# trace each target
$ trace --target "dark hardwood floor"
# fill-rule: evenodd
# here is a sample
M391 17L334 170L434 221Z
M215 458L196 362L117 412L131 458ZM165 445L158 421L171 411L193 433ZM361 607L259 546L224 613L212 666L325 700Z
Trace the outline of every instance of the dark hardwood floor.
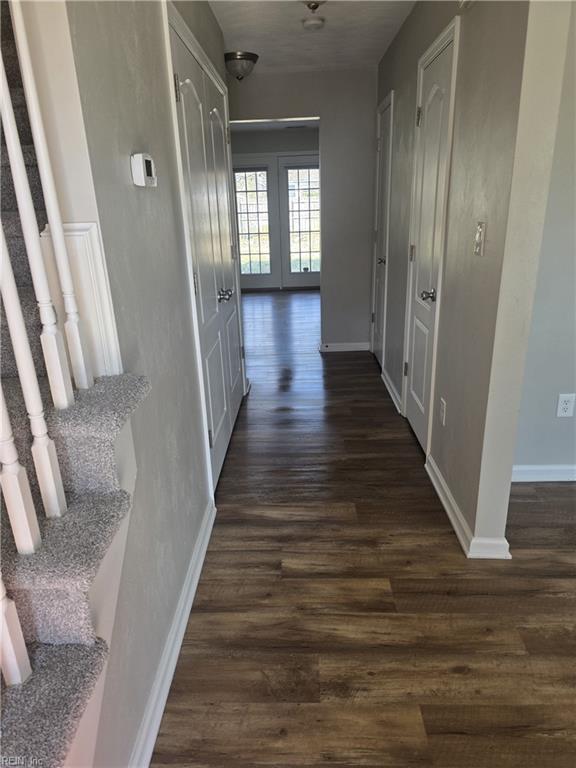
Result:
M412 766L456 768L576 768L576 515L573 485L520 485L512 491L509 533L512 561L467 561L424 470L424 457L405 421L397 413L381 381L375 360L367 353L319 355L319 294L307 293L246 295L244 309L248 370L253 387L241 410L217 491L217 519L151 765L203 768L316 768L402 768Z

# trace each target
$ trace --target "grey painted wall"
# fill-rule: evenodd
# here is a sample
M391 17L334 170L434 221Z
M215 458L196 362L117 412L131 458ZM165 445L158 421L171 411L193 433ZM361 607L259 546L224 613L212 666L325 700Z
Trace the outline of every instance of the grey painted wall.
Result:
M319 151L319 129L310 127L260 130L250 130L232 131L231 140L232 151L234 155L245 154L268 153L273 154L287 152Z
M574 419L557 419L556 412L558 394L576 392L576 203L575 123L576 69L575 43L576 14L573 8L569 44L569 52L566 65L549 200L548 204L525 374L524 389L519 421L516 457L516 465L576 465L576 424Z
M224 40L222 31L210 7L209 3L202 0L174 0L174 5L209 57L223 79L226 80L226 71L224 59Z
M246 81L229 83L231 119L270 119L288 117L320 117L320 152L322 203L321 223L322 227L322 341L326 343L349 342L368 342L369 329L373 224L374 220L374 173L376 146L376 122L375 117L376 71L354 71L260 74L256 70Z
M513 162L527 19L527 2L483 2L474 4L462 13L452 164L443 291L439 322L439 340L431 453L469 524L474 529L486 408ZM458 11L458 3L425 3L417 3L379 67L379 98L394 87L396 113L391 224L391 254L390 269L395 318L387 341L396 346L393 382L400 387L404 327L411 178L418 59ZM476 220L487 221L487 239L483 259L474 258L472 245ZM447 402L446 427L440 426L437 403L442 396Z
M96 764L109 768L127 764L188 567L208 497L202 441L199 384L195 371L194 348L170 107L171 89L167 78L160 2L71 2L67 5L97 200L125 370L146 374L152 382L152 393L133 418L138 475L103 705ZM149 152L155 159L159 187L143 189L132 186L128 156L137 150ZM203 17L204 23L193 30L202 41L201 29L210 29L211 46L219 37L208 3L195 3L195 19Z

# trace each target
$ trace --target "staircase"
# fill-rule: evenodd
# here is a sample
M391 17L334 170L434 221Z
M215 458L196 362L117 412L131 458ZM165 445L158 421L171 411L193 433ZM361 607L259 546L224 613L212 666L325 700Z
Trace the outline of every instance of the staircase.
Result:
M115 441L124 424L150 389L145 378L130 374L98 378L91 387L74 391L72 404L63 409L55 409L40 338L42 328L3 129L1 149L1 219L36 372L49 437L54 441L66 500L65 510L61 516L47 517L31 449L33 441L28 408L23 395L23 379L11 341L4 304L0 321L0 365L2 386L20 464L25 466L42 541L32 554L18 554L11 525L4 502L1 515L1 567L4 586L17 611L32 671L22 684L2 686L0 763L8 765L37 765L54 768L63 764L85 706L107 659L107 644L95 635L88 592L101 563L131 503L131 496L120 488L115 463ZM43 229L48 220L7 2L0 3L2 56L39 229Z

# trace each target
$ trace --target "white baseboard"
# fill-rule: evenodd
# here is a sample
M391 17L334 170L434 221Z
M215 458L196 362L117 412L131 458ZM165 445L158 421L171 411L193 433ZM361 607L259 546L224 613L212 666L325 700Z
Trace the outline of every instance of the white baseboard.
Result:
M391 379L387 373L383 368L382 370L382 380L384 383L392 400L400 415L404 415L402 411L402 399L395 387Z
M474 537L469 525L452 494L446 481L432 457L428 455L425 468L439 497L465 554L467 558L476 559L510 559L509 545L505 538L497 538Z
M148 768L151 759L169 691L202 568L216 513L215 504L211 501L205 511L201 527L170 628L160 660L131 755L129 764L131 768Z
M576 465L515 465L513 468L512 482L576 482Z
M321 343L319 347L319 352L342 352L365 351L370 351L370 342L357 342L335 343Z

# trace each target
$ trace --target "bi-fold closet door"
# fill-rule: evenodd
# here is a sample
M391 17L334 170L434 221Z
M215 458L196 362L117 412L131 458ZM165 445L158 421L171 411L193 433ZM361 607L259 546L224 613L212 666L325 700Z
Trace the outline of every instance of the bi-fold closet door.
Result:
M220 86L199 62L177 32L172 27L170 33L173 65L179 93L177 108L186 208L186 225L192 253L193 288L196 305L213 481L217 483L243 394L243 382L239 301L236 291L236 269L233 257L233 228L231 216L230 179L226 95Z

